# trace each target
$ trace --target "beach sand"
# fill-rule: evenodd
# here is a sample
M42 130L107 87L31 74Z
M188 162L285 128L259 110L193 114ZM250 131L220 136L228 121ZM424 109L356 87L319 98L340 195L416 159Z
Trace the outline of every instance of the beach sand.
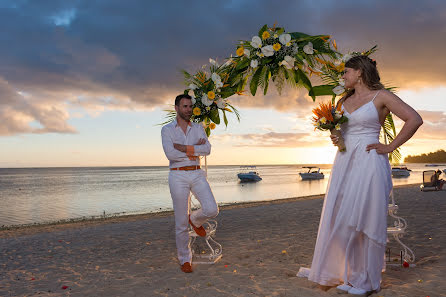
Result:
M333 287L324 292L317 284L295 276L301 266L310 267L323 200L321 196L276 201L242 204L222 207L218 220L216 239L223 247L223 258L215 265L195 265L193 274L185 274L180 271L176 255L173 217L171 212L74 223L13 229L0 231L0 296L66 296L299 296L339 296ZM382 290L371 296L446 296L446 259L444 249L446 242L444 219L446 215L446 192L421 192L417 186L405 186L394 189L396 201L400 208L398 214L407 220L409 225L406 234L402 239L416 254L415 268L389 267L383 275ZM398 246L391 240L388 246L398 252Z

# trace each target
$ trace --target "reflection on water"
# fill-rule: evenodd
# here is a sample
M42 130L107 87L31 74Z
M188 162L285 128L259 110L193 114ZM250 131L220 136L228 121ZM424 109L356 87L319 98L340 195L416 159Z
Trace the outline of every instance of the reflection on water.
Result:
M34 168L0 169L0 225L13 225L45 222L103 215L140 213L153 212L170 209L172 205L168 185L168 167L102 167L100 168ZM239 166L210 166L208 172L208 178L217 201L224 204L237 202L269 200L312 195L325 193L330 174L331 165L320 165L326 179L318 180L302 181L297 173L307 171L299 165L279 165L275 166L258 166L257 168L263 180L256 183L240 183L237 177ZM408 166L412 171L410 177L393 179L394 185L421 183L422 179L422 171L426 169L423 164L409 164Z

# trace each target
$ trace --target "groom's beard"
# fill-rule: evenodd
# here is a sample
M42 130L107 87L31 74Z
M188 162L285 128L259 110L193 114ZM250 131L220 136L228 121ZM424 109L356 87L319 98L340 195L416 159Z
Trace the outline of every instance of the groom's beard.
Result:
M186 113L178 112L178 114L180 117L181 118L186 121L190 121L190 119L192 115L192 113Z

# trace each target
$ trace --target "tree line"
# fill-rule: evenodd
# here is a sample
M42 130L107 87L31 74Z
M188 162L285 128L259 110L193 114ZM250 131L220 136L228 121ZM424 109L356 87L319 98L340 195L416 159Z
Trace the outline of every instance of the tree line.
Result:
M412 156L411 155L407 156L404 160L405 163L446 163L446 151L444 150L439 150L435 152L431 152L427 154L416 155Z

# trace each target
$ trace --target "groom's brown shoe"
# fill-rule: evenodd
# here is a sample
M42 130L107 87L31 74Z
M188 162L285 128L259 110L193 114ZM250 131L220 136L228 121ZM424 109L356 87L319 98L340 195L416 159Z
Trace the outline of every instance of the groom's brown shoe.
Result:
M196 234L200 236L200 237L204 237L206 236L206 232L203 226L198 227L194 226L194 225L191 220L189 214L189 222L190 224L193 228Z
M185 273L192 273L193 271L191 264L189 262L185 262L182 266L181 264L181 270Z

